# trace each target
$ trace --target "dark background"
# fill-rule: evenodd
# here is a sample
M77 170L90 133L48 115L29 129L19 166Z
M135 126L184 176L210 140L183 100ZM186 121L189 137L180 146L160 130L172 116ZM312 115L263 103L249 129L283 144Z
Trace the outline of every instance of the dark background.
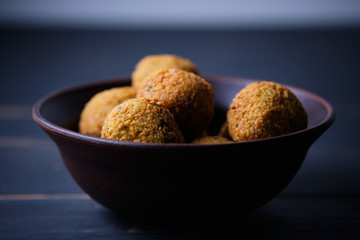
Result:
M110 238L125 237L129 239L145 238L156 239L160 230L143 231L141 227L127 225L87 197L71 178L64 166L56 147L31 118L31 107L39 99L50 92L81 84L109 78L130 76L136 63L143 57L149 54L172 53L191 59L198 67L202 74L226 75L273 81L302 88L315 93L329 101L336 110L336 120L327 132L311 147L300 171L288 187L276 198L255 212L230 230L216 235L220 239L228 234L232 236L252 236L253 232L259 238L293 239L297 238L330 239L355 239L360 237L360 131L360 28L356 26L331 27L198 29L120 28L102 29L25 26L10 24L0 24L0 229L0 239L20 239L32 236L39 239L57 238ZM213 230L192 234L178 229L165 237L183 236L187 238L206 237Z

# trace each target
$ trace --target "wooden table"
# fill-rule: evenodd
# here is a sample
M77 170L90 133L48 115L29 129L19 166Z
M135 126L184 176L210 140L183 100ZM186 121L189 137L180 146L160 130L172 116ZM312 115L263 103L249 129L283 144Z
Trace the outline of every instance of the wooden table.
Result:
M95 31L16 29L2 29L0 33L0 196L0 239L219 239L243 237L257 239L360 239L360 130L359 126L360 118L360 30L352 29L344 30L246 31ZM159 225L127 222L90 199L74 182L65 168L56 147L34 122L31 117L31 108L35 101L51 91L101 79L130 75L136 62L145 55L155 53L174 53L189 58L198 65L201 73L231 75L274 81L300 87L318 94L332 103L337 113L337 118L333 126L312 146L300 171L288 187L277 197L262 207L246 216L239 216L230 223L222 224L222 219L215 219L210 223L199 223L188 226L185 221L171 222Z

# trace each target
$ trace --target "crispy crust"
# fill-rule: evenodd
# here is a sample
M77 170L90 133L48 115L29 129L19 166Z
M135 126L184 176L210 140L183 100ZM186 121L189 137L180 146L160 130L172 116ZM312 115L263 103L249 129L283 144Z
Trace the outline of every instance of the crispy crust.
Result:
M104 138L123 141L143 142L152 143L183 143L184 139L178 125L169 110L164 107L160 106L155 102L144 98L136 98L124 102L113 109L106 118L103 125L101 137Z
M272 82L263 81L249 84L236 95L229 108L227 115L228 129L230 135L234 141L243 141L267 138L281 135L307 128L307 114L301 103L297 98L290 90L279 84Z
M177 69L163 69L151 74L144 82L144 83L138 92L137 97L142 97L156 101L159 104L169 109L174 116L176 121L179 125L182 132L187 142L191 142L195 138L200 136L209 126L214 114L214 93L211 85L202 78L195 74Z
M231 135L230 137L228 129L228 124L226 120L221 127L219 131L218 136L221 137L229 139L231 139Z
M207 136L199 138L198 138L193 141L193 143L204 144L212 144L223 143L227 143L232 142L232 141L224 137L216 136Z
M142 84L146 77L155 71L166 68L174 68L192 72L197 74L198 72L197 68L194 63L193 63L188 59L183 58L175 55L165 54L159 55L149 55L140 60L135 67L135 69L132 74L132 86L136 88L140 88Z
M90 100L85 106L81 114L79 124L79 132L85 134L100 137L101 133L102 126L106 116L114 107L126 100L136 97L136 90L131 87L117 87L100 92L93 96Z

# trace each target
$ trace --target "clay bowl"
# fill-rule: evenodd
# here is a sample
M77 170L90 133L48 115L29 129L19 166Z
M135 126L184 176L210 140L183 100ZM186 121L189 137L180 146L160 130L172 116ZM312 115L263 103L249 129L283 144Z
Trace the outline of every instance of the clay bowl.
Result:
M55 92L43 98L34 105L32 114L34 119L56 144L68 170L80 187L92 198L107 208L119 213L124 217L135 219L168 216L177 217L181 215L191 217L221 214L229 217L255 209L270 200L282 191L293 178L299 169L309 148L316 139L325 132L335 119L334 110L328 102L315 94L293 87L289 87L302 102L308 114L309 124L307 129L282 136L253 141L211 145L189 144L156 144L125 142L97 138L78 133L77 124L84 105L95 93L112 87L130 85L130 78L121 78L93 83ZM213 85L215 96L215 115L209 133L216 134L225 120L227 109L235 94L246 85L253 81L237 77L211 76L203 77Z

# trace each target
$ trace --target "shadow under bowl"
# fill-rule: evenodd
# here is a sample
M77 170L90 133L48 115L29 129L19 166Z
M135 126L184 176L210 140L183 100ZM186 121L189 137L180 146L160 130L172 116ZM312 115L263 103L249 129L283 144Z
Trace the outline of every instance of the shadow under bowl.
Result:
M152 219L157 217L170 216L211 216L218 215L229 216L250 211L267 202L280 193L293 178L300 167L311 144L325 132L335 119L335 113L331 105L324 99L312 93L296 88L288 86L302 102L308 114L308 127L304 130L281 136L260 140L209 145L191 144L158 144L125 142L105 139L79 134L77 127L80 114L86 102L97 92L114 87L131 85L131 78L118 78L84 85L52 93L36 103L33 108L33 118L57 145L66 166L72 176L81 188L92 198L104 206L118 213L123 217L133 219ZM213 87L215 94L215 115L209 131L215 135L225 121L228 107L234 97L244 86L255 81L237 77L217 76L203 76Z

